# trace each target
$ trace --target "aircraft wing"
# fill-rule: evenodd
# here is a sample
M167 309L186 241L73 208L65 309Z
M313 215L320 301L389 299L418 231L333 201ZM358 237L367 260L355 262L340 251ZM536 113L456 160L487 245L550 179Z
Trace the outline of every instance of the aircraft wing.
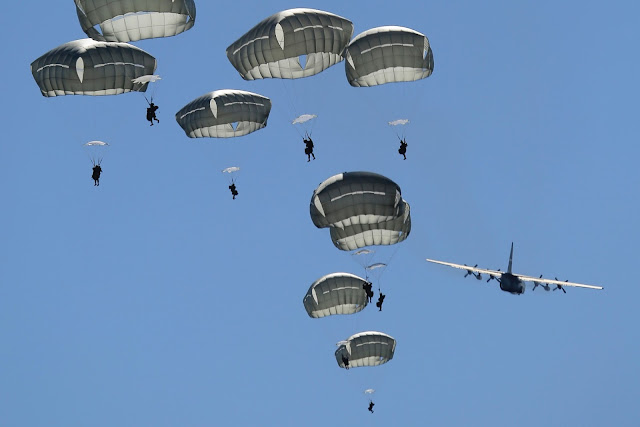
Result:
M514 276L518 277L520 280L525 281L541 283L558 285L563 286L568 286L586 288L593 289L597 289L601 290L604 287L599 286L569 282L557 280L541 278L534 277L523 275L518 274L514 274Z
M504 272L485 269L464 265L440 261L429 259L425 259L430 262L447 266L467 271L473 273L482 273L496 277L496 278L500 278ZM561 282L564 283L566 282Z

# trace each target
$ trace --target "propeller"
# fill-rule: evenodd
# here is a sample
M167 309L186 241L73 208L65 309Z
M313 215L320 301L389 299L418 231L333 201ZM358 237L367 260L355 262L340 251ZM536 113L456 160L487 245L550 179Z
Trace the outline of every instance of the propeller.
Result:
M556 284L556 288L553 289L553 291L555 291L559 289L563 291L563 293L567 294L566 293L566 291L563 286L563 285ZM558 280L556 276L555 280ZM568 280L565 280L565 282L568 282Z
M472 270L467 270L467 271L464 277L465 277L465 278L471 274L472 274L477 277ZM477 264L472 268L476 268L478 264ZM464 264L466 268L466 266L468 265Z
M491 280L497 280L499 279L495 276L490 274L489 277L486 282L488 283ZM500 272L500 269L496 270L499 272Z
M534 282L534 287L533 285L532 291L533 291L541 284L538 282ZM540 275L539 278L542 278L543 275Z

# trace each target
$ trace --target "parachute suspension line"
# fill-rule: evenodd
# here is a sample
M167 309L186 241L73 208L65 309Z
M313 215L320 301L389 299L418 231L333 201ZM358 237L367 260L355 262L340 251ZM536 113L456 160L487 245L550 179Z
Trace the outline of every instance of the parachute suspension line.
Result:
M380 262L384 261L385 265L381 273L376 276L375 275L376 279L379 293L381 293L381 289L382 277L385 273L386 269L396 255L399 248L396 244L392 252L390 257L382 259L375 260L376 262ZM365 271L366 280L369 281L368 271L367 269L371 264L364 267ZM370 261L374 261L373 259Z
M158 87L158 85L154 84L151 88L150 99L152 103L154 99L154 98L157 93ZM149 87L149 82L148 85Z
M393 259L397 253L399 247L395 247L390 258L387 259L386 262L387 265L390 264ZM378 280L378 289L380 293L381 287L381 281L382 274L381 274ZM396 246L398 245L393 245ZM386 271L386 266L385 269Z
M290 113L290 118L294 118L299 116L298 111L295 100L295 93L293 86L295 79L279 79L282 85L284 91L289 99L288 106ZM290 80L290 82L286 82L285 80ZM291 85L291 87L288 86Z
M295 79L279 79L283 88L283 92L287 93L287 97L289 100L287 107L289 111L289 116L287 119L289 122L300 115L297 107L295 101L295 96L293 86L295 83ZM304 139L304 134L303 136L302 131L297 125L293 125L293 126L301 139ZM291 80L291 82L285 82L285 80ZM291 87L288 86L291 85Z
M309 135L310 137L313 132L313 130L315 126L316 122L318 119L318 117L315 117L315 118L311 120L311 127L309 129Z
M100 166L102 161L103 157L93 157L89 154L87 154L88 159L91 161L93 167L94 166Z

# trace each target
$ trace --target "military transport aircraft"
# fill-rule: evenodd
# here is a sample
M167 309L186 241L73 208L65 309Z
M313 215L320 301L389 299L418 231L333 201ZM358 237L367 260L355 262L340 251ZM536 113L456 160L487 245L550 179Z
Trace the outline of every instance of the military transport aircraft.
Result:
M547 291L551 290L550 285L555 285L554 291L559 289L566 293L565 286L577 287L595 289L603 289L603 287L591 285L575 283L567 281L561 281L556 278L554 280L542 278L542 274L539 278L518 274L512 273L513 242L512 242L507 272L477 268L477 263L474 267L429 259L425 259L430 262L444 265L455 268L461 269L466 271L465 277L472 275L477 279L481 281L483 273L489 276L487 282L494 279L500 284L500 289L506 292L518 295L524 293L525 289L525 282L534 282L533 291L538 285Z

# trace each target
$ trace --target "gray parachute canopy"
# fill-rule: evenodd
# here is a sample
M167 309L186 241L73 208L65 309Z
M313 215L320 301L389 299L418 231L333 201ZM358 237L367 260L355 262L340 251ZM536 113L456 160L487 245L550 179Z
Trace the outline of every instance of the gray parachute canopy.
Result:
M31 63L31 71L34 78L40 89L43 96L48 97L63 95L111 95L124 93L132 91L146 91L148 83L135 83L131 81L145 75L152 75L156 69L157 63L155 58L143 50L127 43L114 43L100 42L89 39L82 39L66 43L46 53Z
M192 101L175 114L178 123L189 137L194 138L206 137L223 138L242 136L266 127L268 118L271 108L271 103L270 99L261 95L246 91L225 89L208 93Z
M298 8L279 12L261 21L227 48L226 52L230 62L245 80L272 78L295 79L314 75L341 61L343 51L349 42L353 33L353 25L351 21L331 13L313 9ZM302 56L304 64L300 64Z
M433 55L427 36L408 28L396 26L385 26L371 29L364 32L355 37L344 51L346 77L352 86L359 87L375 86L392 82L405 82L423 79L431 75L434 67Z
M367 305L368 299L364 290L363 286L367 281L355 275L347 273L333 273L324 276L315 281L310 287L303 299L305 309L310 317L315 318L319 318L331 315L344 314L354 314L364 309Z
M403 207L400 187L390 179L378 174L369 172L345 172L333 176L321 183L313 193L310 203L310 215L315 226L319 228L332 227L342 228L356 224L366 224L377 223L394 219L401 215Z
M379 366L391 360L394 355L396 344L396 340L392 337L384 333L373 331L368 331L353 335L346 340L340 343L338 348L335 352L336 361L341 368L346 368L342 358L344 355L348 359L349 367Z
M369 224L354 224L343 228L333 227L330 228L330 235L333 243L339 250L350 251L374 245L392 245L403 241L408 237L411 229L410 205L404 200L402 213L399 217L392 220Z
M126 42L152 38L173 36L181 33L194 26L196 14L196 9L194 0L75 0L77 15L83 30L88 36L97 41ZM101 31L96 30L97 25Z

